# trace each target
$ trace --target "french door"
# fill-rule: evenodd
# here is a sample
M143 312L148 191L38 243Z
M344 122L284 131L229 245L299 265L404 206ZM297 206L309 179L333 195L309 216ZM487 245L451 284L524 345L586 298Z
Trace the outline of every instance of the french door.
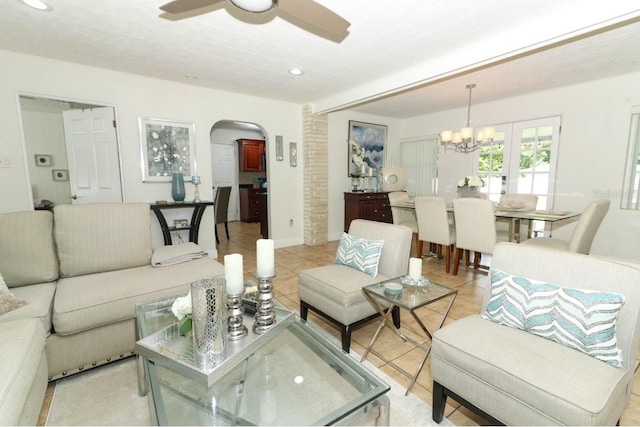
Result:
M485 182L485 186L481 190L492 200L498 202L502 194L512 193L533 194L538 196L537 209L549 209L553 208L555 177L561 122L561 117L553 117L506 124L496 126L496 134L492 143L485 145L475 152L475 163L477 167L477 173ZM535 224L534 228L539 231L542 224Z

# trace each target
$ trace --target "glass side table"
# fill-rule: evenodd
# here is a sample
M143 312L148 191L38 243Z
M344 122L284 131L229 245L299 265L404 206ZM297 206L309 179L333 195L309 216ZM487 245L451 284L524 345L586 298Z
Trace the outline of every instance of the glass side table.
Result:
M401 283L401 278L397 278L363 287L363 293L370 303L380 314L382 319L361 360L365 360L369 353L372 353L411 379L405 395L408 395L425 363L431 349L432 334L416 314L416 310L420 308L450 296L451 299L436 329L436 330L443 326L459 290L430 281L424 286L412 286ZM413 375L384 357L373 349L374 344L385 326L387 327L402 339L426 351L422 359ZM391 313L395 307L407 310L416 321L429 340L429 345L421 344L401 332L399 328L395 327L391 318ZM393 283L402 286L402 292L398 294L385 293L385 284ZM382 304L389 305L388 309Z

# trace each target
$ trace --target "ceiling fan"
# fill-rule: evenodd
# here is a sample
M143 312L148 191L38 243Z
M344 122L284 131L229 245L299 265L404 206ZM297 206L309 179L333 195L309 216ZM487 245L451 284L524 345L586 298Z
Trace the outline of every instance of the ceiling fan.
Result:
M222 7L226 3L244 11L258 14L273 11L278 16L299 27L322 37L339 43L347 37L350 23L332 11L313 0L174 0L160 7L160 9L168 14L167 18L174 20L182 19L209 12L216 6Z

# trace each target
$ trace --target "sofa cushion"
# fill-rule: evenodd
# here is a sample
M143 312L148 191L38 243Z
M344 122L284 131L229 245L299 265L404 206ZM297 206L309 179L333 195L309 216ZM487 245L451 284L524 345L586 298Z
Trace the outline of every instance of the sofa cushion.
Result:
M376 277L378 270L378 265L384 241L380 240L370 240L353 236L347 233L343 233L337 251L335 263L354 268L367 274L372 277Z
M610 418L614 406L626 401L626 389L630 374L627 370L619 369L570 348L522 330L507 327L484 319L479 314L466 317L446 325L434 334L431 356L433 380L445 384L452 382L473 381L473 387L462 387L456 392L490 414L505 413L505 409L523 405L529 408L545 408L545 414L536 411L541 418L527 418L530 425L543 424L601 425ZM504 343L508 343L508 351L500 351ZM506 424L514 420L502 419ZM495 392L500 393L500 398L496 398ZM484 384L487 389L483 390L480 384Z
M0 276L0 316L20 308L27 304L27 302L15 297L7 287L1 275Z
M622 367L621 350L617 347L616 324L619 311L624 303L624 296L620 294L560 287L546 282L515 276L494 268L491 275L491 295L482 317L495 322L527 331L583 352L617 367Z
M9 322L0 322L0 342L2 342L2 351L0 351L0 425L16 425L20 424L22 414L35 382L40 380L39 375L46 342L45 333L37 319L22 319ZM42 377L43 382L46 382L46 377Z
M224 275L224 266L212 258L206 257L200 259L161 268L154 268L149 265L94 274L65 278L61 278L58 282L53 311L53 326L57 334L66 335L133 318L135 317L135 304L171 296L183 295L187 293L191 282L204 277Z
M13 287L53 281L58 278L59 272L53 237L53 214L48 211L26 211L0 214L0 270L8 287Z
M149 205L145 203L98 203L79 205L59 205L54 208L55 224L55 235L60 265L60 273L63 278L148 265L152 256L150 213Z
M52 326L51 320L54 296L56 289L56 282L49 282L45 283L17 287L11 289L15 296L28 302L28 304L18 309L0 316L0 322L8 321L27 318L35 318L40 321L46 333L49 334Z

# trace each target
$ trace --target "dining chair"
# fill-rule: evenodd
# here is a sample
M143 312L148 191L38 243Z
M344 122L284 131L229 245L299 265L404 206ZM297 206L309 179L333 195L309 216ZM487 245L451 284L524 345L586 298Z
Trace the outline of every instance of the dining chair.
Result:
M214 227L215 233L216 243L219 243L219 240L217 226L219 224L224 224L225 228L226 236L228 240L230 239L229 234L227 220L228 222L228 209L231 190L231 187L218 187L216 193L214 203L214 212L215 222Z
M580 217L572 234L569 240L547 237L538 237L524 241L522 244L533 245L583 254L588 255L590 251L595 235L608 211L610 206L610 200L603 199L599 199L589 203Z
M537 209L538 196L531 194L512 193L510 194L502 194L497 206L498 208L502 207L514 209L519 209L525 211L531 211ZM496 226L497 230L502 231L507 230L515 225L513 220L509 220L508 224L504 221L497 221ZM521 241L520 237L522 234L520 229L516 229L514 234L518 243Z
M421 245L424 242L437 245L437 253L439 258L442 258L442 249L444 246L445 252L445 269L448 274L450 271L450 264L452 248L456 241L455 225L449 223L449 219L447 211L446 202L444 198L432 196L414 197L415 212L418 225L418 238Z
M422 242L418 237L418 225L415 210L396 207L393 205L405 203L410 203L410 199L408 193L404 191L397 191L393 192L389 192L388 196L391 207L393 224L406 226L412 230L413 236L415 236L417 249L416 257L421 257L423 249Z
M488 199L474 198L454 198L453 204L456 234L456 246L453 270L453 275L457 275L459 264L462 257L463 251L467 251L465 258L466 264L469 265L469 252L474 251L474 268L480 267L481 254L492 254L495 246L498 241L509 241L509 233L505 231L496 229L496 221L494 211L494 205L492 201Z

